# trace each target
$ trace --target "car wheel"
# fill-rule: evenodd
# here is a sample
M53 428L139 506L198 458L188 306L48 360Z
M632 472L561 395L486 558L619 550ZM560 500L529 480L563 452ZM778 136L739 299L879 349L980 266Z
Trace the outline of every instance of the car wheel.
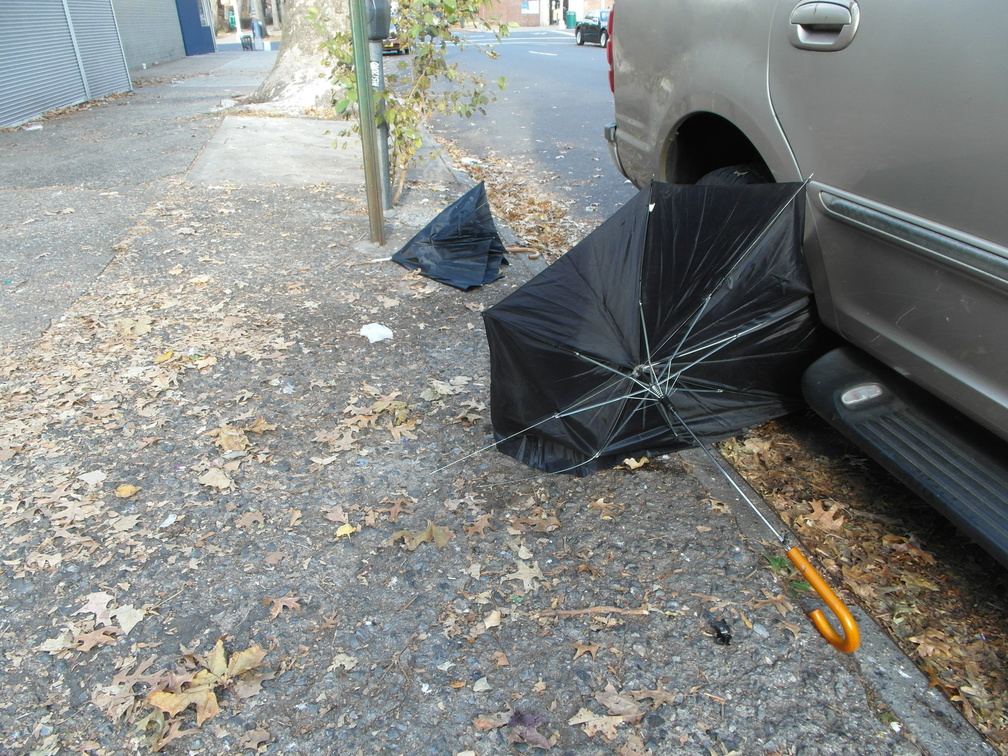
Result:
M739 186L753 184L772 183L772 179L766 174L765 170L758 164L750 164L729 166L717 169L706 174L697 181L697 185L722 186Z
M607 31L603 30L600 35L599 43L602 47L606 47L608 42L608 35Z
M577 45L584 45L584 40L583 33L579 28L575 32L575 40Z

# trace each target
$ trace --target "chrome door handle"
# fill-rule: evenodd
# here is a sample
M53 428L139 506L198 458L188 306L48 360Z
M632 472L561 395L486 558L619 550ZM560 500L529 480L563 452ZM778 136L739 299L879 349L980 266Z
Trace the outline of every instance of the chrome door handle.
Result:
M788 37L790 42L795 48L822 51L835 51L844 49L851 43L858 28L860 17L859 8L856 0L813 0L801 3L794 8L789 18Z

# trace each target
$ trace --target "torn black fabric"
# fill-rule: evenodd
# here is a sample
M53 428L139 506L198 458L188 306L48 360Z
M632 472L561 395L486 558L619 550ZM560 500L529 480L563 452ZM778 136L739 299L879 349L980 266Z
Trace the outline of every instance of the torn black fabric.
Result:
M491 282L501 277L500 267L507 264L505 248L495 227L483 181L446 208L408 242L391 259L410 270L419 270L422 275L462 290L468 290Z
M498 449L539 470L583 474L622 462L628 456L673 450L735 435L740 431L803 406L799 383L804 368L823 351L824 332L813 309L811 284L801 248L804 214L804 188L796 183L728 187L651 184L551 266L484 313L491 364L491 415Z

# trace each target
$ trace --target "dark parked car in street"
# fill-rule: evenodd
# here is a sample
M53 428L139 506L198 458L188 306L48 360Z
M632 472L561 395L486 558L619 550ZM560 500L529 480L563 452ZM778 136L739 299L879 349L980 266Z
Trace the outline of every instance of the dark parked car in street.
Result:
M582 45L586 42L596 43L604 47L607 43L609 37L608 30L609 10L587 12L584 18L577 22L575 28L575 40L578 45Z

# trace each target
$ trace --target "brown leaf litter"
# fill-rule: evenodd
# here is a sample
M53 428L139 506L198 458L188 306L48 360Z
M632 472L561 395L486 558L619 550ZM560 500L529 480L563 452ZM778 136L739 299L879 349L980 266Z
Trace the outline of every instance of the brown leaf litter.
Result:
M817 557L834 586L844 585L850 601L853 596L931 679L931 684L946 694L1001 754L1008 754L1008 678L1004 672L1008 651L1008 607L1005 601L1005 570L975 545L970 543L927 505L874 466L845 448L817 453L810 450L809 440L794 420L786 419L761 426L745 436L722 443L721 451ZM750 601L752 606L772 605L784 614L784 597L770 595ZM775 565L791 578L790 565L783 561ZM822 427L816 433L831 434Z

